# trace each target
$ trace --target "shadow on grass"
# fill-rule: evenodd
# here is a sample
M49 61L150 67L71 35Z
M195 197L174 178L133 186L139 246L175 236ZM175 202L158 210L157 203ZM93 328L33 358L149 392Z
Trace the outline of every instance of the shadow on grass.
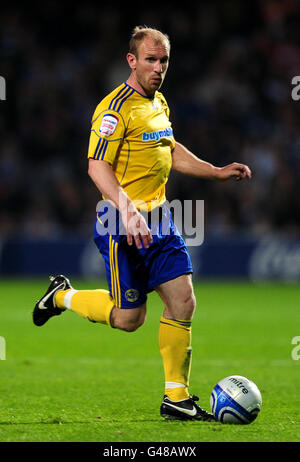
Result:
M73 424L88 424L92 422L90 421L64 421L56 419L52 419L54 420L45 421L41 421L21 422L17 422L7 421L0 422L0 426L9 426L28 425L54 425Z
M95 420L83 421L68 421L64 420L56 419L41 421L20 422L6 421L0 421L0 426L7 426L30 425L62 425L87 424L104 423L108 423L108 422L112 424L117 423L124 423L124 419L118 419L120 420L112 419L104 419L96 418ZM164 422L157 419L134 419L130 420L126 419L126 423L152 422L162 423Z

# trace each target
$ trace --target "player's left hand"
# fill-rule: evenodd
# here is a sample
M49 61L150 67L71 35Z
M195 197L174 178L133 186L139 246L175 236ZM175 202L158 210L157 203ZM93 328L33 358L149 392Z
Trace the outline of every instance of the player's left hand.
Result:
M234 162L235 163L233 163L221 168L218 168L217 177L218 180L223 181L231 178L235 178L238 181L242 180L246 178L250 179L252 177L252 173L249 167L246 165Z

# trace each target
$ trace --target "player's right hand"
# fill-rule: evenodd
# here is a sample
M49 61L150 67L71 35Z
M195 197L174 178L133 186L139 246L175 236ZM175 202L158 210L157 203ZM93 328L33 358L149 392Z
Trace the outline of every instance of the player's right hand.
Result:
M127 231L127 241L128 245L132 245L134 241L138 249L142 249L142 247L148 248L153 241L151 231L148 227L146 221L139 211L135 208L132 210L127 210L122 213L122 219Z

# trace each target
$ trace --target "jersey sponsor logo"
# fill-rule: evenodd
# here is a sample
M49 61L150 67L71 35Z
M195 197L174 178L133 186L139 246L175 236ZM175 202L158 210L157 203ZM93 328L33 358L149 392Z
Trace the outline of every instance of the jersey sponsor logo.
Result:
M101 125L99 131L101 135L106 136L111 136L114 132L117 126L119 119L115 115L109 114L105 114L102 119Z
M143 132L142 136L142 140L143 142L152 141L158 141L163 138L173 137L173 131L171 127L165 129L151 132Z

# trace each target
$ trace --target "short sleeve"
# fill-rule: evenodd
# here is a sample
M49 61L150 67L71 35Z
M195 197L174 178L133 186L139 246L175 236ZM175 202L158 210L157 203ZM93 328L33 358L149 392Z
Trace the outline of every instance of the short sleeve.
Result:
M112 164L116 156L120 144L124 138L125 130L125 124L121 114L111 110L104 110L98 106L93 116L88 153L88 158L92 158L96 160L104 160Z

